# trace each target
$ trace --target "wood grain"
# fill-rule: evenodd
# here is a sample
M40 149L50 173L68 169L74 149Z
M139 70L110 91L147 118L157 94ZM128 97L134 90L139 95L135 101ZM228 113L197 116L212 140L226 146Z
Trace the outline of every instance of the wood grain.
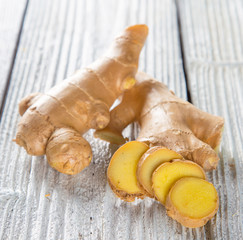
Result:
M110 158L116 148L92 137L92 131L86 135L93 149L94 157L90 166L79 175L72 177L61 174L50 168L46 161L45 157L32 157L27 155L25 151L11 142L15 135L18 119L17 104L20 99L31 92L45 91L80 67L85 66L101 55L109 45L114 37L127 25L138 23L147 23L150 29L150 33L147 43L140 60L140 69L146 71L165 83L181 97L186 98L186 92L177 27L177 21L175 3L166 0L150 3L146 1L103 1L99 0L85 1L66 0L42 1L29 1L29 3L22 34L10 83L8 95L1 124L0 144L2 153L0 170L1 196L1 209L0 238L8 239L151 239L172 236L179 238L182 230L181 226L167 217L164 208L155 202L148 199L144 202L138 201L134 204L127 204L122 202L113 195L107 183L106 176L106 169ZM132 127L126 133L131 137Z
M242 30L239 30L242 22L242 2L235 0L230 4L226 1L197 1L178 1L178 10L173 0L118 0L59 0L47 1L30 0L26 14L11 77L5 106L0 127L0 162L0 239L126 239L242 239L242 190L242 141L242 105L234 103L242 102ZM111 156L117 148L92 137L92 130L85 135L92 147L94 157L90 166L77 176L66 176L50 168L44 157L31 157L11 141L15 136L18 119L17 104L20 99L31 92L45 91L80 67L84 67L103 54L113 39L126 25L146 22L150 30L148 39L140 59L140 68L165 83L179 96L186 99L187 93L181 50L183 50L189 85L193 103L203 109L215 114L224 116L226 121L225 132L220 154L221 160L218 170L209 175L209 180L213 181L220 195L220 209L216 217L204 227L194 230L185 228L168 217L163 206L152 199L138 200L133 203L126 203L116 198L110 189L106 179L106 169ZM131 127L124 133L131 139L136 138L137 128ZM179 36L178 15L181 28L181 44Z
M220 151L220 163L218 169L209 175L209 179L213 182L218 191L220 199L220 206L218 214L210 228L212 239L242 239L243 221L243 150L242 146L243 142L243 95L243 53L242 36L243 30L242 26L243 18L243 2L238 0L228 1L220 1L216 0L210 1L202 0L196 1L178 1L179 5L180 19L182 28L183 46L185 57L185 62L192 101L195 105L204 110L213 114L223 116L225 120L225 126L222 144Z

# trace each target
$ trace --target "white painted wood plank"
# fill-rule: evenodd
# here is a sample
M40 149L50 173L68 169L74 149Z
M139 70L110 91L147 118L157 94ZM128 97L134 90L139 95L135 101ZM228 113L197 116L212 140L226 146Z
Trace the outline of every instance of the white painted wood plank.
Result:
M154 1L142 0L122 0L118 1L108 0L62 0L44 1L30 0L14 68L1 124L0 144L1 152L0 159L1 163L0 168L0 238L5 239L125 239L210 239L211 225L196 230L186 229L168 217L163 206L157 202L150 199L133 203L126 203L116 198L108 186L106 178L106 169L110 158L117 147L105 143L92 137L92 131L85 135L91 145L94 153L94 157L90 166L77 176L66 176L50 168L46 161L45 157L32 157L27 155L25 151L10 141L15 137L17 123L19 119L17 111L17 104L20 99L31 92L47 90L56 83L61 81L79 67L85 66L103 53L114 37L127 25L138 23L147 23L150 29L149 37L140 61L140 69L146 71L165 83L181 97L186 98L186 90L181 57L175 3L170 0L158 0ZM127 133L131 137L135 135L130 128Z
M6 86L8 80L9 72L11 71L11 67L17 44L18 36L20 32L23 17L25 8L27 1L25 0L11 0L3 1L5 0L0 0L0 80L0 105L1 107Z
M184 52L188 79L190 91L193 103L202 109L211 113L223 116L225 120L225 126L222 144L220 151L220 162L217 170L208 176L216 186L220 197L220 206L219 211L215 220L215 225L210 226L210 230L212 234L212 239L243 239L243 125L242 127L243 119L243 44L243 2L239 0L228 1L224 0L200 0L198 1L188 0L178 1L182 31Z

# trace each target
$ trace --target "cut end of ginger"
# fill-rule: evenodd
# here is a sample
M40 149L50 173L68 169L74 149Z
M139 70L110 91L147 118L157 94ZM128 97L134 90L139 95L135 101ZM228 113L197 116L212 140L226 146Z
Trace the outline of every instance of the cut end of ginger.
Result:
M159 166L163 163L168 162L174 159L182 159L183 157L179 154L169 149L161 147L156 146L151 148L143 155L139 161L137 169L137 177L139 182L146 191L148 196L153 197L154 195L152 187L152 175L155 170Z
M108 128L103 128L105 129L97 130L94 132L94 137L99 138L103 140L114 144L121 145L125 143L126 141L124 137L119 133L114 130L112 130Z
M133 201L136 197L143 198L144 192L139 185L137 181L136 172L138 162L142 155L147 151L149 147L144 143L136 141L132 141L125 144L118 149L114 154L112 158L108 167L107 175L109 184L110 184L113 191L117 196L126 201Z
M176 160L173 162L167 162L160 165L154 172L152 178L152 186L156 199L159 201L163 204L165 204L167 195L175 182L184 177L195 177L205 179L206 177L203 169L197 164L193 162L189 161Z
M193 228L202 226L206 224L216 213L218 209L218 195L216 190L214 186L210 183L203 179L191 177L185 177L176 182L171 189L168 196L167 195L166 206L168 215L179 222L184 226Z

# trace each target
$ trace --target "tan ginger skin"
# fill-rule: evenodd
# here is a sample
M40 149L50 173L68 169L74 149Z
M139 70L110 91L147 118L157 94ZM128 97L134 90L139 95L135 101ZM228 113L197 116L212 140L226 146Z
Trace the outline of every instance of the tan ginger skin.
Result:
M102 129L110 122L110 115L109 110L115 99L121 94L123 90L131 87L135 82L134 77L137 71L139 55L148 34L148 29L146 25L135 25L129 27L118 37L114 40L113 44L107 54L84 69L77 71L73 75L54 87L44 94L32 94L21 101L19 105L19 111L22 117L19 123L15 140L17 144L25 148L28 154L37 156L46 154L48 161L52 167L63 173L70 174L75 174L79 172L89 164L92 157L92 153L90 145L81 135L90 129Z
M109 124L105 129L96 131L95 136L113 143L123 144L125 141L121 134L124 128L132 122L137 121L141 127L137 141L141 141L146 143L150 146L162 146L175 151L180 154L186 159L192 160L202 166L206 170L211 170L216 168L219 159L215 151L218 147L220 143L224 122L223 118L209 114L200 110L188 102L179 98L162 83L157 81L144 73L141 72L136 75L137 84L132 88L124 92L121 103L111 111L111 119Z

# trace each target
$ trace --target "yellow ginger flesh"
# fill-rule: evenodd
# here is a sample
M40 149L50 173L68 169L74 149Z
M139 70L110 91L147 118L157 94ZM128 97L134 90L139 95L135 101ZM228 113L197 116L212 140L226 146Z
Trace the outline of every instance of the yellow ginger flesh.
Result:
M187 215L192 218L200 218L206 216L212 212L215 208L216 204L216 197L217 195L213 188L211 184L206 184L204 183L206 182L198 180L200 181L187 181L179 182L177 186L174 189L171 194L171 199L173 203L177 209L180 209L181 214L186 215Z
M196 177L200 178L205 179L205 174L202 168L198 165L190 161L183 161L179 160L171 163L165 163L161 165L157 168L153 174L152 179L152 186L156 199L160 201L163 204L165 204L167 194L168 194L173 184L181 178L184 177Z
M107 173L108 180L112 188L118 196L117 191L123 191L131 195L135 196L142 193L141 189L137 183L136 172L138 162L142 155L148 150L148 146L141 142L132 141L125 144L118 149L113 156L110 162Z
M185 177L176 182L170 191L166 201L166 206L168 215L179 222L184 226L193 228L202 226L215 215L218 209L218 195L216 190L214 186L210 183L205 180L198 178L189 177Z
M148 195L152 197L154 195L152 187L152 175L156 168L163 163L166 162L170 161L174 159L182 159L181 155L171 150L165 148L159 147L152 147L143 155L138 164L137 173L137 177L139 181L140 185L141 184L148 194Z

